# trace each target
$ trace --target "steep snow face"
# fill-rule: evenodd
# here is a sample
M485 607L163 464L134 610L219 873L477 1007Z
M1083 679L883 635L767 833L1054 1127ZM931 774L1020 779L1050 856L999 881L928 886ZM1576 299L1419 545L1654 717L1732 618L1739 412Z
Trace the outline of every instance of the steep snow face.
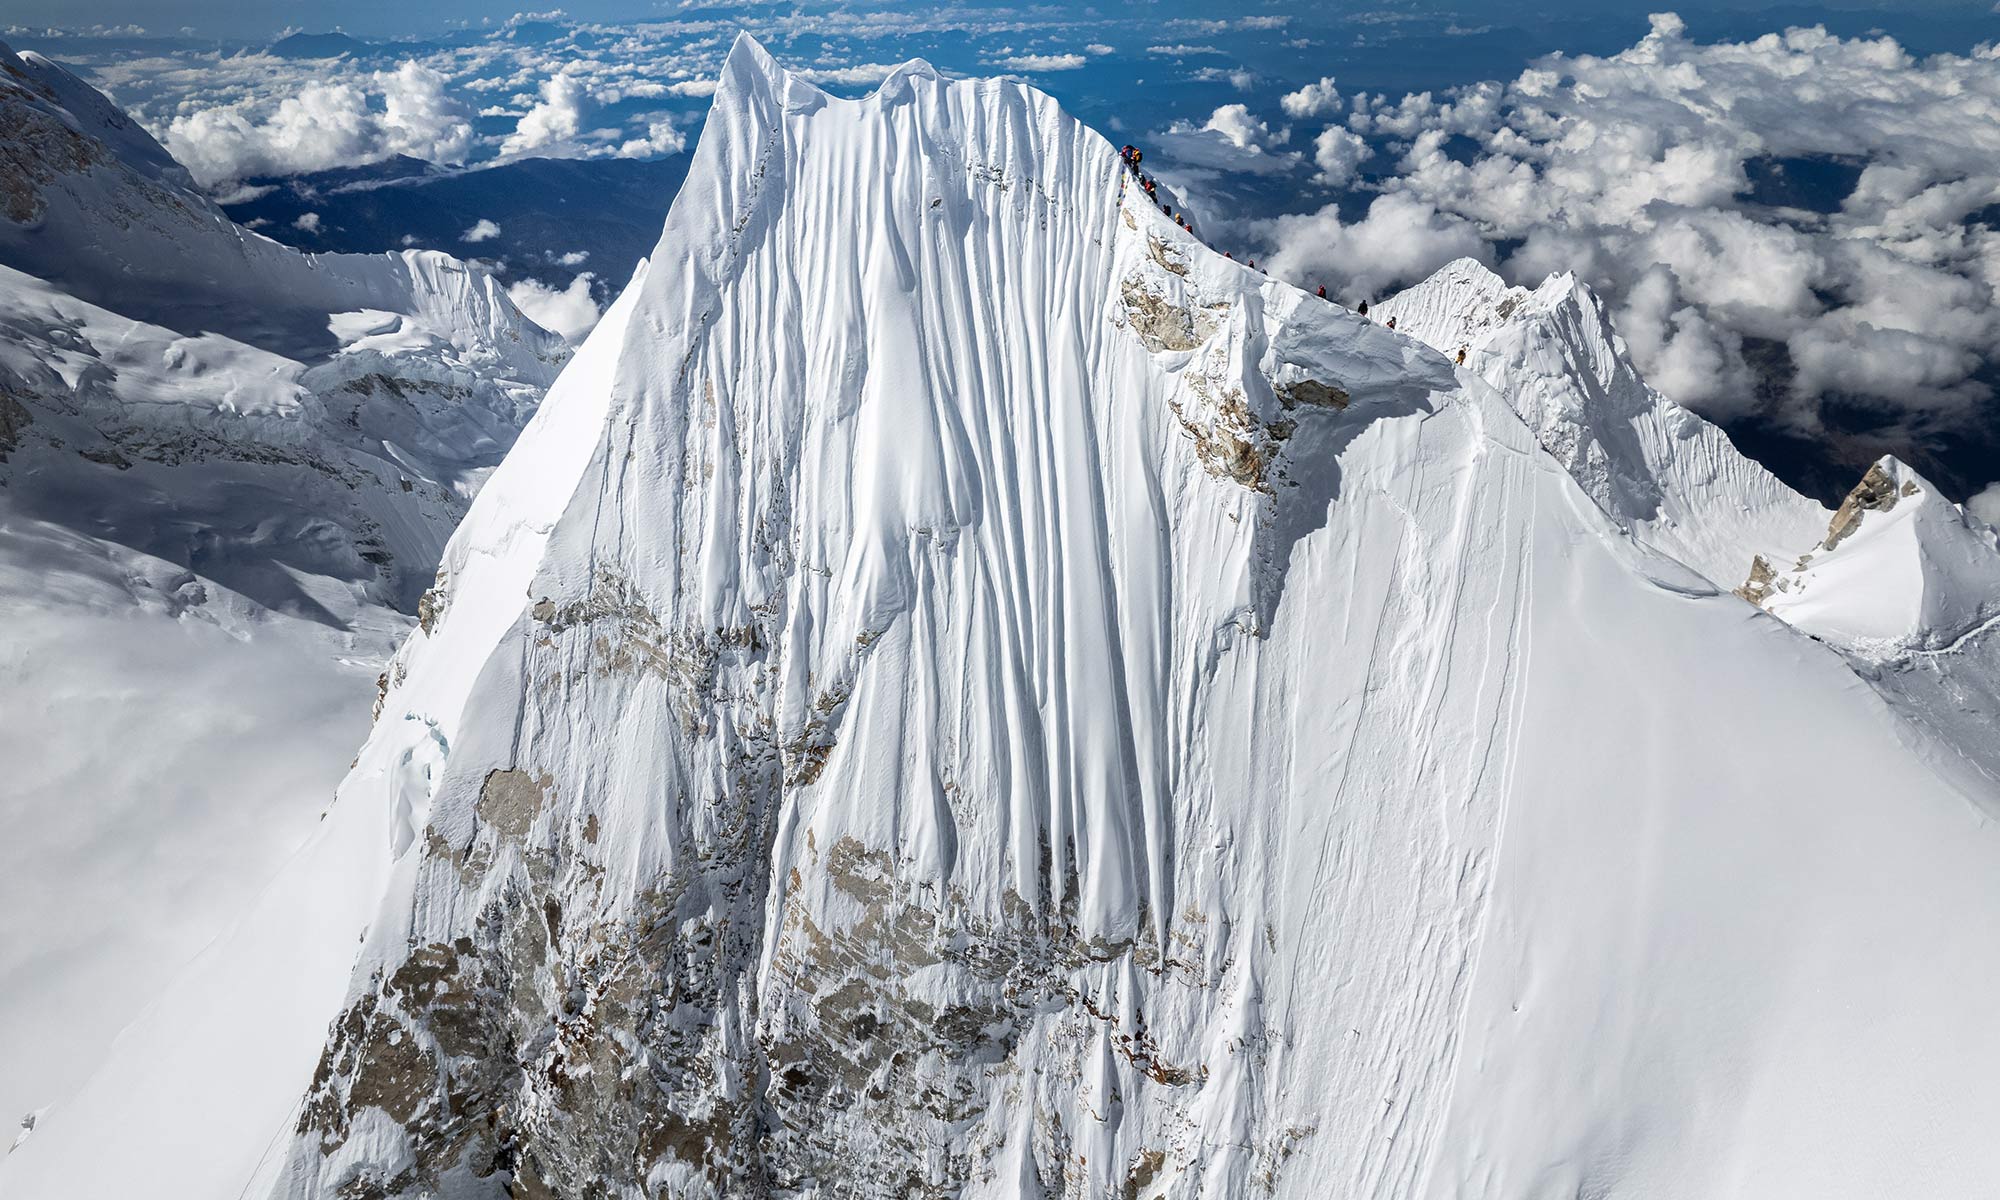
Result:
M106 99L53 62L0 49L0 601L10 617L0 693L12 770L0 784L0 819L9 833L0 900L11 911L61 914L19 924L0 961L0 1111L59 1104L82 1082L113 1036L272 874L315 824L366 722L384 665L422 607L446 539L568 355L559 341L521 317L491 277L439 253L309 258L236 227L199 194L164 150Z
M1491 385L1420 344L1213 255L1123 187L1115 151L1030 88L901 69L864 102L829 98L740 40L657 254L572 363L449 545L424 628L398 654L378 722L316 840L250 915L125 1036L107 1069L0 1167L0 1195L119 1196L175 1160L166 1195L1065 1196L1772 1195L1959 1195L2000 1170L1988 998L2000 983L2000 847L1893 714L1829 651L1628 536Z
M1611 518L1636 536L1728 588L1739 583L1755 555L1795 554L1819 536L1830 514L1736 450L1722 430L1655 392L1642 381L1595 293L1570 274L1556 275L1536 289L1510 288L1478 262L1463 258L1377 308L1374 316L1450 355L1467 350L1466 364L1504 395L1548 450Z

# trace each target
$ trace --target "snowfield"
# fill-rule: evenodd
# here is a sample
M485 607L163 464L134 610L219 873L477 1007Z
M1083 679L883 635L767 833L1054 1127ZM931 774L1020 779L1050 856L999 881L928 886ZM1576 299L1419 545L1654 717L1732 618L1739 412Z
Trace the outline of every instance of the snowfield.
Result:
M1368 320L1209 252L1126 183L1115 149L1026 84L947 79L913 62L859 102L827 96L742 38L729 56L695 160L653 257L569 364L444 548L420 626L394 655L376 721L317 833L257 901L125 1030L98 1074L0 1165L0 1197L646 1196L1917 1197L1979 1194L2000 1171L2000 1029L1987 1010L2000 984L2000 789L1983 758L1997 710L1942 699L1982 694L1993 535L1926 490L1854 502L1852 527L1786 587L1753 592L1754 561L1788 568L1838 525L1642 384L1589 289L1564 276L1527 293L1458 263ZM1927 654L1925 679L1860 658L1840 597L1889 575L1899 652ZM349 346L394 332L360 316L334 325Z

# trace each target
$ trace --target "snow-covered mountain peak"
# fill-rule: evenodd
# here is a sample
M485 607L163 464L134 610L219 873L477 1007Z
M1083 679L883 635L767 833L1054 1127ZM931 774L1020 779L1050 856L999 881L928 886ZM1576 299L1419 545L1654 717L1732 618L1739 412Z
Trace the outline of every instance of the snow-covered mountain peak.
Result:
M752 33L738 32L719 72L712 108L740 107L753 95L761 95L785 103L806 107L822 103L867 103L871 101L893 102L905 96L907 82L918 80L935 82L950 78L925 59L913 58L894 66L867 96L851 100L831 94L804 76L783 66Z
M1993 941L1995 853L1886 707L1830 652L1672 567L1638 539L1719 572L1763 527L1688 535L1704 503L1759 501L1754 479L1644 388L1573 280L1484 324L1474 366L1215 254L1139 195L1111 145L1031 87L903 72L863 100L833 100L739 41L653 260L587 341L451 541L367 741L315 841L252 914L130 1031L112 1064L1 1168L0 1187L127 1195L131 1162L175 1161L184 1195L555 1195L1337 1196L1863 1193L1887 1177L1948 1195L1991 1175ZM1447 314L1514 298L1466 269Z
M151 134L101 94L58 63L32 51L17 54L0 41L0 107L6 108L11 135L0 139L0 147L33 177L33 173L57 167L49 158L76 157L77 144L50 132L50 123L66 126L82 137L98 143L113 157L136 171L177 188L192 189L192 179ZM9 208L17 201L32 206L33 200L10 193ZM26 156L38 153L45 159L35 164ZM40 134L29 132L39 126Z
M1601 300L1587 284L1568 272L1553 275L1533 290L1510 286L1475 260L1461 259L1376 308L1374 316L1456 357L1500 393L1597 504L1622 527L1727 589L1736 585L1756 554L1777 555L1811 543L1826 520L1825 508L1799 495L1735 449L1721 430L1651 389L1641 377Z
M1742 593L1800 629L1871 657L1893 656L1912 648L1931 649L1953 643L2000 616L2000 555L1993 530L1941 495L1927 479L1891 455L1873 463L1837 509L1818 543L1789 564L1758 561Z
M1467 257L1450 262L1419 283L1376 306L1376 317L1381 320L1396 319L1398 330L1450 356L1480 340L1487 333L1512 319L1532 294L1528 289L1508 286L1501 277L1480 261Z

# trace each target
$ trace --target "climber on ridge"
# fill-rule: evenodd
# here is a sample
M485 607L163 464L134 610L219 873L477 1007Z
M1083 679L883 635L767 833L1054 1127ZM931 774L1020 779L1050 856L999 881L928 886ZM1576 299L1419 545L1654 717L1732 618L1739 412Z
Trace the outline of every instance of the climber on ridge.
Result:
M1467 347L1461 346L1456 355L1456 364L1460 366L1464 365L1467 355Z
M1358 315L1367 316L1369 311L1369 303L1364 299L1359 305L1357 311Z
M1323 300L1327 299L1327 292L1324 285L1320 285L1317 289L1317 297Z

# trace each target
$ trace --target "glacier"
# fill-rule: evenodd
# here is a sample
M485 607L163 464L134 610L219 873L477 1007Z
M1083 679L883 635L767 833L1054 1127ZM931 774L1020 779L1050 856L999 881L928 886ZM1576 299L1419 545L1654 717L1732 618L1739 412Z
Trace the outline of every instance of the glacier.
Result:
M1975 753L1995 710L1930 702L1983 676L1948 663L1920 696L1876 668L1904 653L1979 650L1989 629L1993 534L1897 467L1842 514L1795 495L1637 377L1590 289L1564 276L1528 292L1462 262L1365 319L1211 252L1127 185L1114 148L1031 87L902 67L865 100L832 98L739 38L657 250L556 381L443 549L421 624L394 655L371 731L317 833L261 898L122 1034L101 1071L0 1165L0 1196L557 1196L1922 1196L1974 1194L1994 1175L2000 891L1995 782ZM1894 653L1850 636L1895 596Z

